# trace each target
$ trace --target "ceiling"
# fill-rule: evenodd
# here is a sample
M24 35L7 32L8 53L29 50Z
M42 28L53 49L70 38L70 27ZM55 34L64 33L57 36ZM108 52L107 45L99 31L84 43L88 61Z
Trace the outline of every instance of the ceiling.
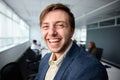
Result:
M98 21L103 19L112 17L120 15L120 0L1 0L3 1L10 7L25 21L32 27L33 26L39 26L39 16L42 10L48 5L52 3L63 3L69 7L73 13L74 14L77 25L78 28L78 25L84 25L84 24L93 22Z

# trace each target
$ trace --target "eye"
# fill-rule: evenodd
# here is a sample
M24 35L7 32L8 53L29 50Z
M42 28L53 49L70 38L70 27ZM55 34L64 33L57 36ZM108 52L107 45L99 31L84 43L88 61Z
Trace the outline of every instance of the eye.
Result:
M56 23L55 26L56 28L60 29L64 27L65 25L62 23Z
M43 30L47 30L49 27L50 26L44 25L41 27Z

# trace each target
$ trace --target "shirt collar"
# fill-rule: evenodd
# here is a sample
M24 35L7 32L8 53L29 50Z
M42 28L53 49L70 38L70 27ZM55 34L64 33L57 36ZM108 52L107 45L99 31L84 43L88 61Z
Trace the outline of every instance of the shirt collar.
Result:
M73 43L74 42L71 42L67 49L65 51L60 57L58 60L54 61L56 57L54 53L51 54L51 56L49 60L49 65L53 65L54 64L58 66L61 64L67 53L70 49Z

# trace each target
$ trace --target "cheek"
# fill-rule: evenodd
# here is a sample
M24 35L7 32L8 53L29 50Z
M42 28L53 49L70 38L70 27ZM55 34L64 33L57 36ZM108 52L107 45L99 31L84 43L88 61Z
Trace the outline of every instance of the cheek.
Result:
M46 34L43 30L42 35L43 40L47 39L46 38Z
M70 39L72 35L71 36L71 32L67 31L63 32L62 34L66 40Z
M70 30L66 31L65 32L66 37L71 38L72 38L74 32Z

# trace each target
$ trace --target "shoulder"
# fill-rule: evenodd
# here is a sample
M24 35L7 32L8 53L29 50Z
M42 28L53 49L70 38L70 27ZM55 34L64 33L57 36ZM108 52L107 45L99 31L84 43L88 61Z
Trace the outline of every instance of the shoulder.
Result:
M48 62L50 57L51 53L46 53L42 59L41 58L40 63L44 63Z
M95 68L99 70L105 70L104 67L98 59L97 59L92 55L83 49L79 47L76 46L75 45L73 50L72 48L73 52L71 50L72 53L70 54L74 57L72 63L71 61L71 66L75 67L76 67L76 70L78 67L78 71L80 69L90 69L94 70ZM75 65L76 65L77 66L75 66Z
M48 61L51 55L51 53L47 53L41 60L40 62L44 62Z
M77 65L81 65L82 64L84 68L87 67L89 68L90 66L93 67L97 67L95 66L99 67L97 66L101 67L99 66L103 67L103 66L99 60L94 57L94 56L87 52L83 50L81 50L80 54L75 58L75 62L80 64Z
M97 51L97 48L93 48L93 51Z
M72 70L72 73L76 74L76 72L78 76L75 77L79 77L81 76L79 75L84 75L82 76L81 77L86 78L83 80L86 80L88 77L88 79L97 80L106 80L103 78L107 78L107 73L105 68L101 63L101 62L88 53L84 51L80 51L82 52L72 61L70 67L69 65L69 70L67 71L70 71L69 74ZM81 54L83 55L80 55Z

